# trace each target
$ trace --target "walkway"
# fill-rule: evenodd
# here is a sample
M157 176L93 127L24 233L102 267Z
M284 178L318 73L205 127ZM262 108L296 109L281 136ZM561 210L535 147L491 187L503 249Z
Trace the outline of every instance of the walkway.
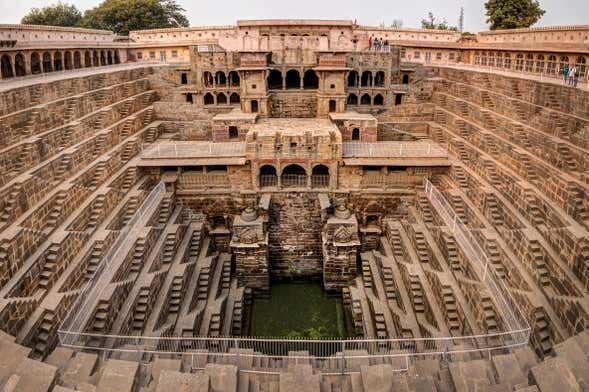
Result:
M550 75L525 72L524 70L519 71L487 66L481 66L469 64L457 63L432 63L424 65L432 67L443 67L464 70L469 70L479 72L484 72L501 75L509 77L514 77L559 85L564 85L562 77L559 75ZM589 85L588 80L579 78L576 89L589 90Z
M159 62L142 62L138 63L135 62L131 63L112 65L68 70L51 72L46 74L42 73L43 74L28 75L23 77L16 77L8 79L0 80L0 92L10 90L16 88L20 88L41 83L46 83L61 80L113 72L118 71L141 68L152 66L160 66L165 65Z

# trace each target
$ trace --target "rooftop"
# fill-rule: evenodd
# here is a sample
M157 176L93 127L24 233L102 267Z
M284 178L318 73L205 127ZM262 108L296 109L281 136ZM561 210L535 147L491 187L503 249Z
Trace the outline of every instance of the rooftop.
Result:
M303 136L308 130L315 136L329 136L331 132L338 131L337 127L328 119L306 118L269 118L259 120L257 124L252 127L252 132L256 132L260 136L273 135L278 132L285 136Z

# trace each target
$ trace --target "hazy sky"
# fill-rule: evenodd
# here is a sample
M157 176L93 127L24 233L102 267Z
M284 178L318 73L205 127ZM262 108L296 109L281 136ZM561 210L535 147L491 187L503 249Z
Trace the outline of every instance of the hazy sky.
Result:
M358 20L358 24L377 25L383 22L388 25L395 19L402 19L404 27L419 27L421 18L425 17L428 11L432 11L437 18L447 18L450 25L457 25L460 6L465 6L465 30L473 32L487 30L484 13L484 0L326 0L290 0L286 1L274 0L226 0L217 2L190 0L177 0L186 10L192 26L205 25L219 25L234 24L237 19L296 18L321 18ZM546 10L546 14L537 25L589 24L589 8L587 0L540 0L542 7ZM18 23L21 17L32 7L42 7L58 0L0 0L0 23ZM83 11L98 4L102 0L69 0Z

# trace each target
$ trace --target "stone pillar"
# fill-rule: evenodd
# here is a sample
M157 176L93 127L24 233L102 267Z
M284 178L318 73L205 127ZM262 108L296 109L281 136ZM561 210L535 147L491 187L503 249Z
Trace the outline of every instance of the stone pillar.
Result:
M269 293L270 287L268 255L268 234L263 216L259 216L256 210L252 207L247 207L242 213L234 218L231 243L230 244L236 263L236 274L238 279L239 285L251 288L257 293Z
M322 233L323 253L323 279L325 289L329 291L338 291L350 284L356 276L357 270L356 264L357 256L357 252L360 245L358 234L358 223L356 217L348 210L343 201L339 201L333 215L328 218Z

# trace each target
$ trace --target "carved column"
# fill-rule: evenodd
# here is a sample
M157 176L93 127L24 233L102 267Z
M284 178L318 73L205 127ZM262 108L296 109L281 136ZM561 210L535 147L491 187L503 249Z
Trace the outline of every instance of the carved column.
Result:
M240 215L236 216L233 222L232 238L230 244L236 263L236 273L240 286L250 287L257 293L269 293L270 287L268 256L268 234L266 229L264 217L259 215L253 207L247 207Z
M323 247L323 276L324 286L326 290L340 290L350 284L356 276L357 269L356 265L357 253L360 243L358 235L358 223L356 217L348 210L343 201L338 202L333 215L329 217L322 233Z

